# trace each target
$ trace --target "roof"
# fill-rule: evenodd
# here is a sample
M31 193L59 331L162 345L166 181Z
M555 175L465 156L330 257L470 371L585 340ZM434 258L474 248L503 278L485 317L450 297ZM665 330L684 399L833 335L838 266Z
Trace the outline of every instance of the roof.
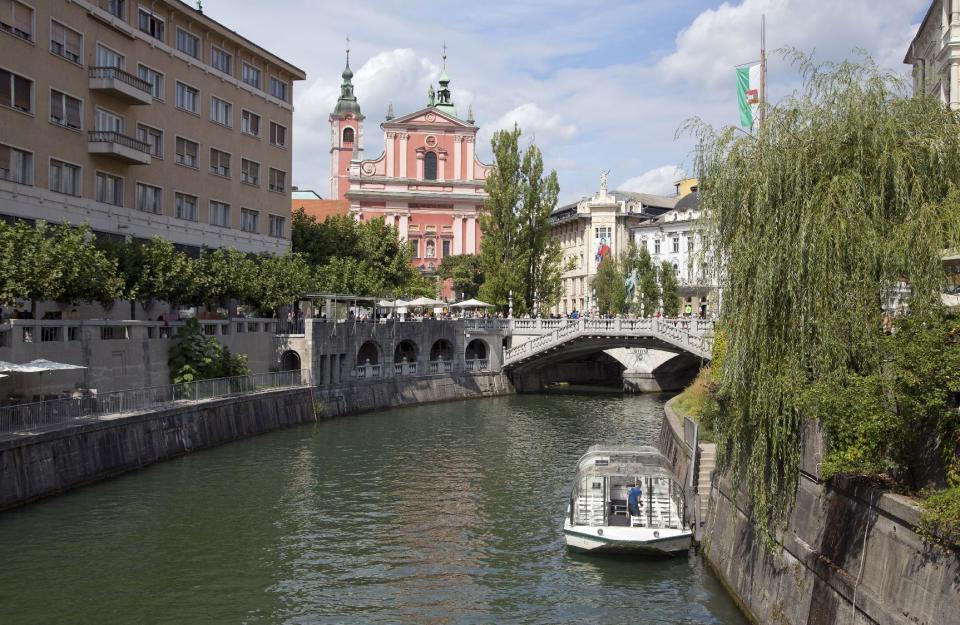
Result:
M932 2L926 13L914 37L908 47L903 62L906 64L913 64L913 55L914 45L922 32L923 32L927 24L934 12L934 8L938 8L940 6L940 2Z
M620 199L631 199L641 202L644 206L671 209L675 207L680 198L677 196L666 196L653 194L627 191L615 190L610 193Z
M292 200L319 200L323 199L319 194L314 191L310 190L293 190L292 193Z
M697 209L699 202L699 193L696 190L683 197L676 203L675 208L677 210L684 210Z
M313 217L318 221L325 221L329 216L340 215L345 215L349 213L350 202L347 200L324 200L320 199L310 200L299 200L294 198L292 201L292 210L303 208L306 214Z

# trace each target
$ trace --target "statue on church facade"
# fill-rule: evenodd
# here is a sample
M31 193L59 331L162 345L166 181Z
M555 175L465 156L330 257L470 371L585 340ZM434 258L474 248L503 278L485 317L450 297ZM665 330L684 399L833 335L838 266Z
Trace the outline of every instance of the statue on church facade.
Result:
M432 107L435 106L435 92L433 87L431 83L428 89L428 106Z

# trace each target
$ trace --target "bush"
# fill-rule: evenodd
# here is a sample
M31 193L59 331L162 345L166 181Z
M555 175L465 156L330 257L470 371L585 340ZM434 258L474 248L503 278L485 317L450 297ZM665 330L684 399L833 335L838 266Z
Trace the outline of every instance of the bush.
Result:
M931 494L923 503L923 508L919 529L922 536L931 541L943 545L960 545L960 486L955 486L946 490Z
M189 319L177 332L174 345L170 347L169 367L171 383L176 384L188 383L200 380L249 375L250 373L246 355L232 355L229 349L221 344L214 337L205 335L196 319Z

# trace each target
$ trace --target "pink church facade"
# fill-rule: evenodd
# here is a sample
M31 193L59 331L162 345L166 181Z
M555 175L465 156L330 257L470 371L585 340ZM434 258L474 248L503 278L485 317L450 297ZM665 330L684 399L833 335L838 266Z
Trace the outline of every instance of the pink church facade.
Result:
M481 237L479 217L487 197L483 185L491 168L476 157L477 128L471 109L465 120L459 117L451 100L448 78L445 71L441 74L438 91L429 90L427 107L396 118L391 107L383 124L384 150L376 159L362 159L363 117L353 91L349 66L344 70L340 98L331 116L330 199L348 199L351 213L360 221L381 218L398 229L400 237L411 242L414 252L413 264L427 274L433 274L445 256L478 253ZM457 296L444 288L446 297Z

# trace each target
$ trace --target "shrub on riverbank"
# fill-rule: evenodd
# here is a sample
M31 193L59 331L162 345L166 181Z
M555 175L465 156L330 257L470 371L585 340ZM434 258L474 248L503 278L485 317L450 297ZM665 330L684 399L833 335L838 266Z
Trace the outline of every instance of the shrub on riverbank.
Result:
M699 427L698 432L700 442L715 442L715 436L713 430L713 418L716 407L713 397L713 381L711 367L704 367L700 371L694 381L678 395L673 405L680 416L686 416L697 422Z

